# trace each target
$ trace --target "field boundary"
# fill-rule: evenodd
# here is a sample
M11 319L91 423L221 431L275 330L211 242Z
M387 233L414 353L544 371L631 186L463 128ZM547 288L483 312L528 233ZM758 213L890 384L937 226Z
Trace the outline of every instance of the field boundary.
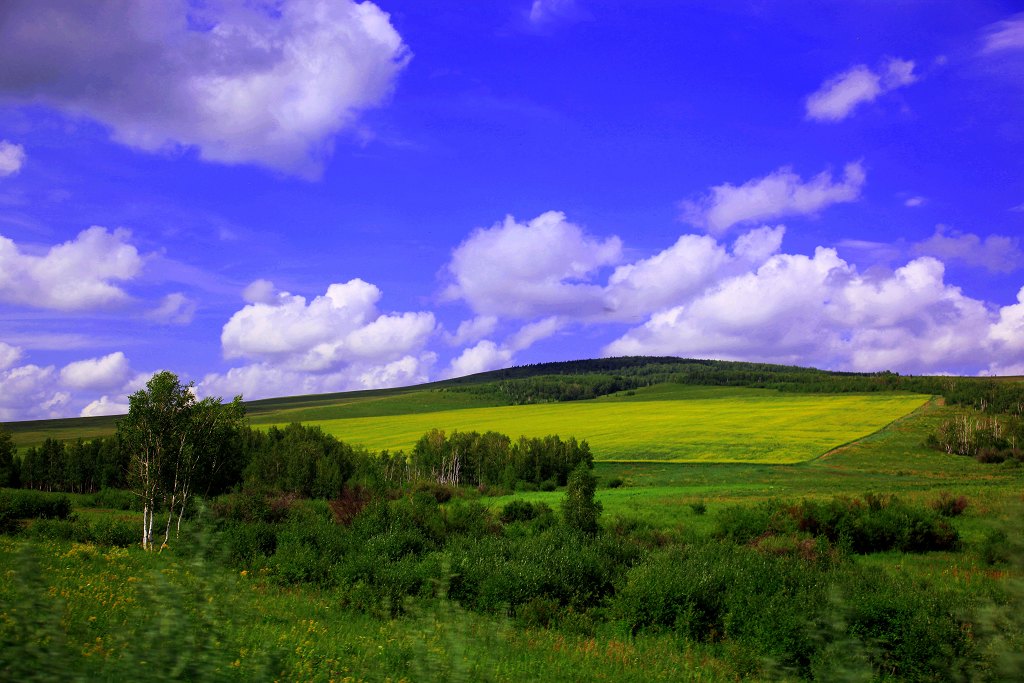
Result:
M879 434L929 408L937 404L941 398L932 394L924 403L908 413L900 417L893 420L875 431L842 444L831 449L800 464L807 464L826 459L850 447Z

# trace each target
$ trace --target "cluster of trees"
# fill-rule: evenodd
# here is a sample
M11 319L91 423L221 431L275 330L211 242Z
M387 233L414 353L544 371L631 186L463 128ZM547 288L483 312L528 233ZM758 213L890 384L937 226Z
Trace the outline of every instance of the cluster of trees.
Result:
M454 432L449 436L437 429L428 432L418 441L408 456L387 458L389 477L407 480L427 479L454 486L484 486L499 485L512 488L519 482L527 482L539 486L547 482L554 486L565 486L570 473L582 463L592 468L593 456L587 441L577 441L573 436L564 441L556 435L528 438L524 436L513 442L508 436L491 431L483 434L476 432Z
M16 456L16 448L13 442L13 438L12 434L0 425L0 487L18 487L20 484L20 476L21 462Z
M178 529L194 493L195 486L218 478L226 462L231 461L232 444L245 418L245 410L239 395L229 404L223 404L220 398L196 399L193 384L183 385L175 374L167 371L155 374L143 389L129 396L129 414L117 423L117 437L129 455L128 480L132 489L141 500L143 511L142 546L152 549L154 518L159 508L167 511L164 539L166 545L176 513Z
M292 493L302 497L331 499L339 497L347 484L356 476L363 482L380 477L375 455L362 448L356 448L324 432L318 427L294 423L282 428L272 426L265 431L245 427L240 430L237 449L238 463L233 469L241 474L235 483L243 483L248 488Z
M5 477L0 473L0 485L6 480L6 486L27 488L45 491L57 491L77 493L92 493L105 488L123 488L127 486L126 476L128 461L127 454L116 437L97 437L89 441L77 440L68 444L48 437L40 446L28 448L20 461L14 457L12 476Z
M1024 448L1024 419L1017 416L1001 414L989 415L981 413L969 413L965 412L943 422L935 432L928 436L926 443L931 447L948 453L972 457L984 462L1001 462L1008 459L1022 459L1022 448Z
M943 378L907 377L888 371L873 373L833 372L801 367L756 363L670 358L629 358L544 364L487 373L477 378L485 381L455 383L449 390L489 395L511 405L588 399L661 383L671 383L705 386L730 386L773 389L786 392L823 393L871 392L900 390L927 393L941 393L951 385Z

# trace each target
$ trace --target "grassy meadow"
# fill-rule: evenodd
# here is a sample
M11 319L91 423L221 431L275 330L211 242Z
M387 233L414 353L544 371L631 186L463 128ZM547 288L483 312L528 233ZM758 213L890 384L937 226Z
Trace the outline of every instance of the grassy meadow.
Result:
M234 547L273 525L214 521L215 500L161 554L75 537L75 530L108 523L135 524L138 513L107 508L101 498L71 494L74 516L62 525L38 519L17 535L0 535L0 671L11 680L118 680L515 681L950 680L1013 680L1024 665L1024 544L1024 470L1016 461L988 464L926 448L925 437L956 411L933 397L907 393L803 394L761 389L657 385L585 401L514 406L491 405L493 397L433 388L263 403L251 411L254 425L286 424L296 418L368 449L409 449L427 429L493 431L533 437L554 433L588 440L594 452L602 532L568 551L556 527L498 520L511 503L545 504L557 515L567 491L524 490L492 495L466 488L441 505L422 507L422 491L393 501L447 529L462 528L467 510L486 509L479 537L448 530L449 542L417 540L392 517L381 518L382 535L363 539L355 523L349 551L336 551L329 506L323 501L290 502L296 519L276 525L276 554L238 558ZM800 532L734 546L722 539L729 518L772 504L795 509L802 501L869 500L868 494L896 496L914 509L931 511L942 498L963 499L963 511L945 521L960 539L949 549L851 553ZM725 620L692 633L677 625L699 618L700 597L665 626L629 623L629 596L642 590L664 596L686 577L734 602ZM482 608L466 577L500 574L527 593L547 590L621 560L619 553L636 553L606 585L604 598L527 598ZM340 553L340 564L317 580L286 578L328 553ZM502 553L510 547L548 564L549 575ZM47 433L45 424L15 434L22 445ZM924 650L943 637L955 644L932 655ZM720 566L703 554L709 548L725 557ZM654 602L636 604L642 613L659 608ZM731 585L750 593L727 598ZM877 621L896 630L871 631Z
M715 462L789 464L806 461L844 444L867 435L923 405L928 397L910 394L801 395L758 389L687 386L664 384L585 401L514 406L476 407L423 412L413 411L369 417L360 415L381 404L392 408L395 399L352 404L352 416L308 421L346 442L363 445L372 450L409 450L427 430L492 431L513 435L539 436L554 434L588 440L597 461ZM400 405L408 406L416 398L403 395Z

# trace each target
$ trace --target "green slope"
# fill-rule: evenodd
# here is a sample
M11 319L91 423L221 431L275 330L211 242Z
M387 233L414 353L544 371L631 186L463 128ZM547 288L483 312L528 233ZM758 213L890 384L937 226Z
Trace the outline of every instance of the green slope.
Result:
M373 450L409 450L420 436L429 429L495 431L512 435L540 436L551 434L589 440L597 460L795 463L812 459L836 447L872 433L926 403L928 396L903 394L802 395L755 389L660 385L636 391L632 396L617 395L586 401L532 405L460 409L398 415L321 420L311 422L347 442L361 444Z

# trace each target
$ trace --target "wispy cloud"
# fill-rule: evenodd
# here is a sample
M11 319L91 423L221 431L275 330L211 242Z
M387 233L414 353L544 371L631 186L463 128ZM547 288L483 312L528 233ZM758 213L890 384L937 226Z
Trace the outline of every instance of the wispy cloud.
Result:
M18 173L26 161L26 155L23 146L12 143L6 140L0 140L0 178L14 175Z
M806 99L806 117L812 120L830 122L840 121L850 116L859 105L873 101L883 94L915 82L918 78L914 73L915 62L909 60L889 59L879 70L875 71L865 65L858 65L824 82L820 88Z
M1024 50L1024 13L1019 13L1009 18L998 22L987 27L983 39L982 53L990 53L1017 50Z
M858 200L866 175L861 163L853 162L846 165L842 180L834 181L830 171L823 172L805 182L789 168L784 167L764 177L753 179L739 186L726 183L712 187L709 194L695 201L685 201L681 203L683 221L720 235L734 225L788 216L815 214L833 204Z
M931 237L914 245L912 249L913 254L933 256L947 262L960 262L973 267L980 267L995 273L1009 273L1024 267L1024 256L1019 238L992 234L983 238L973 233L965 233L939 224Z

